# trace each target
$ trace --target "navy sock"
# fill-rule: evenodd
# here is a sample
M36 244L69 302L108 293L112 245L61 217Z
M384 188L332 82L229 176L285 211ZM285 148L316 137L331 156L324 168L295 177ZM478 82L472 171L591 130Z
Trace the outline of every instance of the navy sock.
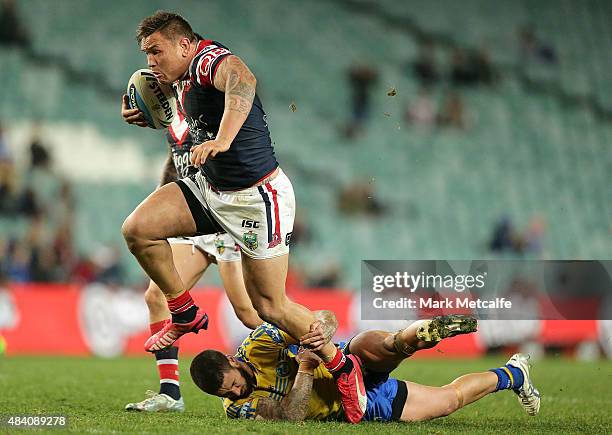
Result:
M522 386L524 381L523 373L520 369L515 367L511 365L506 365L501 367L488 370L497 375L498 379L496 390L497 391L508 389L512 389L516 390Z
M178 347L170 347L170 348L154 352L157 363L160 379L160 394L165 394L176 400L180 399L181 395L179 385L178 358Z
M185 311L178 313L171 313L173 323L187 323L191 322L195 319L197 312L198 308L197 306L193 306Z

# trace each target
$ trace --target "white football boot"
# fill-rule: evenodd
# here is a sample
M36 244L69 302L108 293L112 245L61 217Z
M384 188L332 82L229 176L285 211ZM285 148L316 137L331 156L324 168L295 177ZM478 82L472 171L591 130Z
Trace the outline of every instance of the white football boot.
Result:
M184 412L185 408L183 397L176 400L165 394L159 394L149 390L144 394L147 398L140 402L134 403L130 403L125 406L125 410L129 411L152 412Z
M529 372L529 356L519 353L513 355L507 363L508 364L521 370L524 381L522 386L518 390L513 390L518 396L519 402L530 416L534 416L538 414L540 407L540 394L533 384Z

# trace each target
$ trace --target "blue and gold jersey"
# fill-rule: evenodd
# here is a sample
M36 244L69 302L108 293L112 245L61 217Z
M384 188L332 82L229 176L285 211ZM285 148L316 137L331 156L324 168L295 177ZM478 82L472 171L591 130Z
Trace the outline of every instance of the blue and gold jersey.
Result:
M254 418L259 398L268 397L280 401L290 392L298 369L298 364L295 359L298 349L293 339L288 335L271 324L263 323L245 339L235 355L238 359L249 364L255 373L256 384L252 393L249 397L235 401L224 398L223 405L227 416L231 418ZM318 420L337 419L342 415L340 398L333 377L321 364L314 372L313 388L306 418Z

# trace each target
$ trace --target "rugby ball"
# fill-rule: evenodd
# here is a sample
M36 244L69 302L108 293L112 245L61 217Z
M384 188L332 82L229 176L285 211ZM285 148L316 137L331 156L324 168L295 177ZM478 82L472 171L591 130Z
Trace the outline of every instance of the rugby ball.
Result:
M133 73L129 80L127 88L128 102L129 109L138 108L142 112L149 127L156 129L164 129L170 126L176 114L176 100L173 92L170 86L160 83L150 69L140 69Z

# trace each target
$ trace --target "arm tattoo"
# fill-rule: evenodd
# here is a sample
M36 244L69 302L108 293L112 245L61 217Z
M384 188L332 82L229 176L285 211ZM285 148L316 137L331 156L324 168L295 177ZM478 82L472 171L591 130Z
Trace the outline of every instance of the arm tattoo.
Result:
M224 62L220 66L217 74L220 78L219 83L216 83L217 88L225 92L226 98L225 97L226 108L231 111L235 111L245 115L249 114L255 95L255 78L249 69L240 59L235 56L231 56Z
M321 326L323 330L325 337L327 341L331 340L336 331L338 327L337 319L335 315L332 311L328 310L322 310L314 312L315 319L321 321Z
M302 373L298 373L295 379L294 384L289 394L281 401L275 400L271 398L265 398L259 399L257 406L257 417L261 419L274 420L278 420L301 421L305 419L308 412L310 398L312 390L314 376Z
M268 397L266 398L260 398L257 405L256 415L256 419L275 420L283 420L283 413L282 402Z
M310 398L313 384L314 376L298 372L291 392L283 400L283 409L287 420L294 421L302 421L305 419L308 412Z
M240 82L233 87L230 92L231 95L235 95L243 98L252 102L254 98L255 94L255 89L249 84L244 82Z
M163 169L162 177L160 181L160 187L178 179L177 171L173 160L172 153L170 152Z

